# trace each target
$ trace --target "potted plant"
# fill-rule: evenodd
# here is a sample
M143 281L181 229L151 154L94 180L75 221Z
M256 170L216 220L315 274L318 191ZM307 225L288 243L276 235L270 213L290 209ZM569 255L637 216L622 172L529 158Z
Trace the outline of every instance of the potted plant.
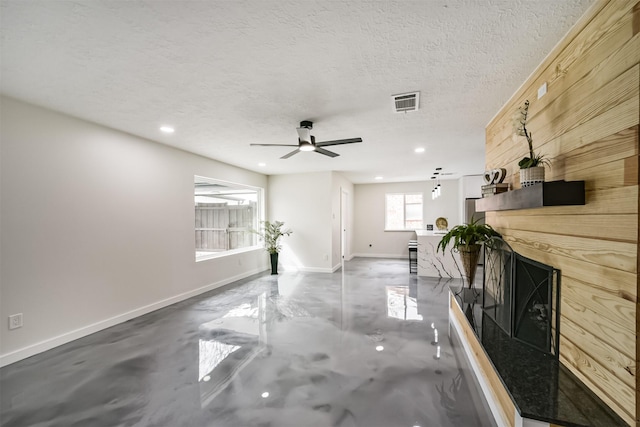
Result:
M528 142L529 156L525 157L519 161L521 186L525 187L544 182L545 171L545 167L550 165L549 160L543 156L545 155L533 153L532 134L527 130L526 126L528 115L529 101L525 100L524 107L519 108L518 116L516 122L516 134L519 136L525 136Z
M470 289L474 280L482 243L494 236L501 236L489 224L479 224L479 220L477 220L472 217L471 222L467 224L455 226L443 236L438 244L436 251L441 250L444 254L447 247L452 244L452 251L458 252L463 265L464 272Z
M279 239L283 236L289 236L293 231L289 229L283 229L284 223L280 221L276 221L272 222L268 221L262 221L262 227L261 231L257 231L253 230L253 232L259 235L264 240L265 248L270 255L271 267L271 274L277 274L278 256L281 246L279 243Z

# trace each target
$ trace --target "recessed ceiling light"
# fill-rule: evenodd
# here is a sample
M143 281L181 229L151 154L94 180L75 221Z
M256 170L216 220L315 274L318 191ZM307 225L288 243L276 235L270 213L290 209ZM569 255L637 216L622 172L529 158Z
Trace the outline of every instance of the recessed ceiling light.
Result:
M164 125L166 126L161 126L160 129L163 133L165 133L169 134L174 133L175 129L173 127Z
M384 347L381 345L377 346L376 347L376 351L380 352L384 350Z
M263 392L261 395L262 398L268 398L270 394L269 392Z
M417 153L421 153L425 152L425 148L421 147L420 147L418 148L417 148L414 150L416 154Z
M265 167L266 165L266 163L262 162L258 163L258 166L261 167Z
M377 176L373 179L377 180L381 180L384 178L381 176Z

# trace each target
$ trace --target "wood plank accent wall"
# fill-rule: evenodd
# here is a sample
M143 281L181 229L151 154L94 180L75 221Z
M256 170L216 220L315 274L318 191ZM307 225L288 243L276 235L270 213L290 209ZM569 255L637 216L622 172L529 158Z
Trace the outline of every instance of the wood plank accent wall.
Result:
M640 115L640 1L598 0L486 127L486 169L505 167L508 172L507 180L515 189L520 187L518 161L528 153L526 138L514 134L513 118L526 99L530 100L528 130L532 132L535 151L544 154L553 161L545 180L585 180L587 205L583 206L555 207L487 213L487 222L499 230L515 251L560 269L562 277L561 294L560 358L562 362L630 425L640 425L638 413L638 332L640 325L638 315L638 138ZM546 81L548 93L538 100L536 91Z

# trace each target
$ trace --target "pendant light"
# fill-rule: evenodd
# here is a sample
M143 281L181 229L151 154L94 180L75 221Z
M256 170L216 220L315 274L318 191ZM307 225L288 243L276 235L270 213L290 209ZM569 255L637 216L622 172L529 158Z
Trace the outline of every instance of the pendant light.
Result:
M436 176L432 176L431 179L434 180L434 186L431 192L432 200L435 200L438 196L437 185L437 181Z
M441 194L442 189L441 184L439 179L440 171L443 169L440 167L436 168L435 167L435 171L431 177L432 180L434 180L434 187L432 191L432 200L434 200L440 196Z

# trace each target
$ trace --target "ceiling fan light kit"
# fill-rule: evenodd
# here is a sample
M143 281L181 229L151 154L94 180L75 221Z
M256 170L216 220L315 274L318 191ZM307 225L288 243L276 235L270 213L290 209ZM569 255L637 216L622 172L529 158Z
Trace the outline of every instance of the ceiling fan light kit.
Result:
M305 141L300 141L299 146L299 150L302 151L315 151L315 147L312 143Z
M336 153L322 148L322 147L355 143L363 142L361 138L354 138L338 140L316 142L315 137L310 134L313 124L311 121L300 121L300 127L296 128L298 135L298 145L288 144L249 144L252 146L284 146L297 147L295 150L281 157L281 159L286 159L296 154L301 151L314 151L332 158L340 155Z

